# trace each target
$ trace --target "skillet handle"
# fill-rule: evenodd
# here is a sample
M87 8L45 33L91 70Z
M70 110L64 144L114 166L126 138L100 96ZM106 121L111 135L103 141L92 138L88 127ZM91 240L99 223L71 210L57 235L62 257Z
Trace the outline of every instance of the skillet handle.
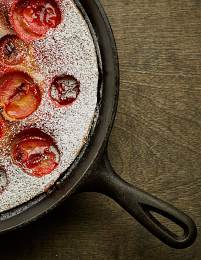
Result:
M197 231L196 226L191 218L179 210L167 203L129 184L120 178L114 171L111 165L107 155L104 155L103 162L100 166L97 173L98 179L92 182L91 189L90 191L97 191L106 195L112 198L119 204L128 212L149 231L160 240L169 246L174 248L181 249L186 248L192 245L195 240L197 235ZM164 225L155 218L152 213L156 213L170 220L183 229L184 233L180 237L171 231Z

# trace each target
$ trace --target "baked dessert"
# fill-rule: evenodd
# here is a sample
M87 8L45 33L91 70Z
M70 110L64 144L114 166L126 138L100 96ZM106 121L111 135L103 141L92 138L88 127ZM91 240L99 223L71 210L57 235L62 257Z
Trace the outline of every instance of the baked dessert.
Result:
M11 209L28 201L47 190L75 160L86 142L96 114L97 100L97 93L99 76L97 55L95 45L87 23L74 2L70 0L0 0L0 7L3 11L0 16L0 213Z

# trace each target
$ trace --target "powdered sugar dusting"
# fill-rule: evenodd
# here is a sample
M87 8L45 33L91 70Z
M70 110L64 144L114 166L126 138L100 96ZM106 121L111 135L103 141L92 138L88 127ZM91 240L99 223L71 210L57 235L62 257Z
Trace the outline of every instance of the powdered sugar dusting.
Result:
M93 40L86 22L72 0L61 0L60 5L63 15L61 24L55 29L50 30L44 39L37 41L33 44L34 54L36 61L37 73L32 73L39 76L34 79L40 86L42 91L42 101L38 110L25 120L20 122L15 122L11 124L9 134L2 145L0 143L0 166L7 170L9 184L4 192L0 196L0 212L6 211L27 201L42 193L45 189L53 184L57 180L61 173L67 169L76 158L87 139L94 117L97 104L98 69L96 52ZM14 135L27 127L33 128L37 127L54 138L61 153L60 165L52 174L39 178L32 177L26 174L11 162L9 144ZM73 75L80 83L80 92L77 99L72 105L64 107L56 107L50 98L48 93L52 80L57 76L63 75Z

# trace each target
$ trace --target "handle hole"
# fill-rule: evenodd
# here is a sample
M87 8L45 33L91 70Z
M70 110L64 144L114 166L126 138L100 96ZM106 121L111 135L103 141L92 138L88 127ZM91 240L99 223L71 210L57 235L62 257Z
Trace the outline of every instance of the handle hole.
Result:
M152 211L149 212L150 216L155 223L162 225L163 228L168 230L171 233L178 237L182 237L185 236L185 232L184 229L173 221L169 219L169 218L162 215L156 212Z

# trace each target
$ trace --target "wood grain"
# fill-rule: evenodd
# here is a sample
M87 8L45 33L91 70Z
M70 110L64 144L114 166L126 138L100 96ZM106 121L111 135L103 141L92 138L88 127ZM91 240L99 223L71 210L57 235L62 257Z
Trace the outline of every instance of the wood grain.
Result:
M201 2L197 0L102 0L104 6L110 19L117 42L120 60L121 78L120 97L117 118L110 141L109 148L110 157L115 168L126 180L172 203L191 215L197 223L199 233L201 225L201 104ZM131 259L140 260L200 260L201 239L199 235L197 241L190 249L177 251L166 247L148 233L116 204L106 197L96 194L81 194L73 197L69 202L64 204L58 209L38 222L24 229L1 238L1 259L28 260L75 260L79 259L94 260L127 260Z

